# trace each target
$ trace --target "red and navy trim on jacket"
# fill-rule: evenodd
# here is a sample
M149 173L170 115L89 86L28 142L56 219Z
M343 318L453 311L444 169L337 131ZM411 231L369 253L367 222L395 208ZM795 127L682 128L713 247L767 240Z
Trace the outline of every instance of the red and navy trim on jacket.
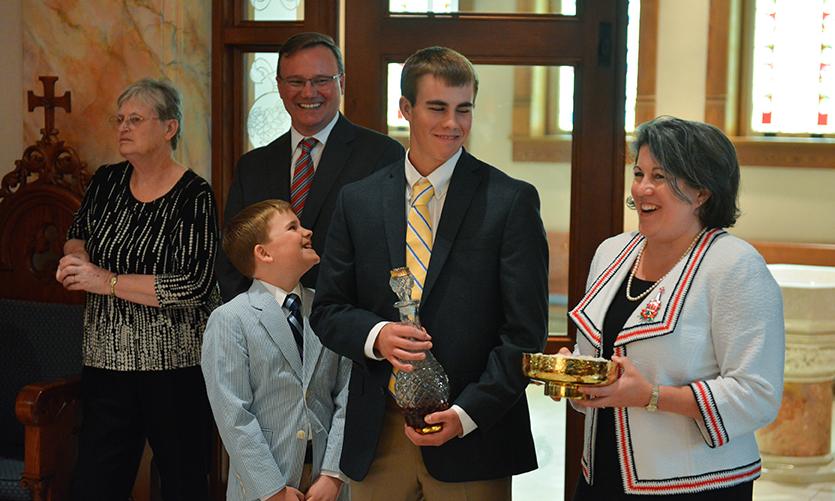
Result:
M659 479L640 479L637 473L632 444L632 439L629 429L629 408L615 408L615 426L618 456L625 492L629 494L671 494L692 493L733 486L744 482L751 481L759 477L761 472L761 464L760 460L741 466L727 469L708 472L697 475ZM624 347L615 347L615 354L619 356L626 356L626 351ZM727 442L727 434L722 427L725 442ZM709 389L706 384L702 383L709 393ZM722 420L717 418L720 425ZM696 381L695 385L701 384Z
M591 318L586 315L585 308L610 282L613 278L616 272L623 264L626 259L637 247L645 238L637 232L636 234L593 283L585 295L577 306L569 312L569 316L577 326L579 331L585 336L594 347L600 349L602 329L597 327Z
M667 334L674 330L681 313L688 292L697 273L698 269L708 250L717 237L726 232L718 228L706 232L688 256L684 269L665 304L663 313L657 321L645 322L623 329L618 335L614 346L621 346L634 341L651 338ZM620 269L645 239L642 235L636 234L613 260L593 283L586 294L569 315L585 338L595 347L600 347L602 331L586 313L587 306L605 290Z
M666 303L664 312L659 321L641 323L632 327L623 329L618 335L614 345L619 346L638 340L651 338L672 332L675 328L685 302L686 297L701 264L709 248L720 234L725 234L724 230L718 228L707 231L695 246L688 257L683 270Z
M721 416L709 385L703 381L697 381L690 384L690 387L693 393L703 419L703 423L710 439L709 441L704 437L706 442L709 447L713 448L724 445L729 442L729 436L726 430Z

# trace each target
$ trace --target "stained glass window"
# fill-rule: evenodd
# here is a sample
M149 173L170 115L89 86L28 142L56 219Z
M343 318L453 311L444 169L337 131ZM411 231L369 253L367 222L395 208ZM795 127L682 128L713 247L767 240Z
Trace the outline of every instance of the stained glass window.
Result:
M245 148L247 150L268 144L290 128L290 118L280 98L275 80L278 55L274 52L266 53L244 53L244 69L247 76L244 87L243 106L246 111Z
M304 19L304 0L246 0L242 2L244 20L263 21L300 21Z
M835 25L833 19L835 0L756 0L752 68L751 131L763 133L814 134L835 134L835 103L832 95L835 90L835 75L832 70L835 63Z

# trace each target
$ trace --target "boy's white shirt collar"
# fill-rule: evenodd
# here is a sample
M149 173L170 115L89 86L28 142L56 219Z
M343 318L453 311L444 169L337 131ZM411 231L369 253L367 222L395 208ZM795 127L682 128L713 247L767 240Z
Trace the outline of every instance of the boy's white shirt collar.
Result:
M463 148L459 148L457 152L453 155L426 177L433 186L435 197L439 199L444 198L450 182L455 166L463 152ZM409 189L423 177L409 160L409 150L407 150L405 158L405 176Z
M273 296L277 302L279 306L283 307L287 294L294 293L300 297L298 298L303 298L300 284L297 284L292 291L286 291L279 287L271 284L259 279L255 279L264 286L267 290Z
M341 113L337 112L331 121L326 126L316 133L310 136L303 135L291 126L291 152L295 152L300 142L307 137L312 137L316 138L320 145L326 144L327 140L337 121Z

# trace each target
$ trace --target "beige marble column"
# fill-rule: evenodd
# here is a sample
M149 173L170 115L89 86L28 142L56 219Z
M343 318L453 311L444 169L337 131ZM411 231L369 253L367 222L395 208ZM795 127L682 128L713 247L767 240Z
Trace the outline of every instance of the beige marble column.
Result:
M780 411L775 421L757 432L757 439L763 458L763 477L773 480L798 483L835 481L835 465L832 454L832 386L835 379L835 268L780 265L772 265L771 270L783 291L786 336L785 386Z

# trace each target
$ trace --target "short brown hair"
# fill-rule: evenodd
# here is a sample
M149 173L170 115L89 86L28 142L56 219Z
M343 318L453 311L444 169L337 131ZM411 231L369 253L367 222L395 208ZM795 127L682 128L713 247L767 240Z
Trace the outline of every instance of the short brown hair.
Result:
M281 59L302 50L319 45L326 47L332 52L336 60L339 74L344 74L344 64L341 51L332 38L327 35L315 32L303 32L292 36L281 46L278 52L277 76L281 77L280 72Z
M285 213L292 210L288 202L276 199L269 199L247 206L226 223L223 231L222 242L223 251L236 269L246 277L252 278L255 270L254 253L254 247L267 239L269 222L275 213Z
M472 63L464 56L455 50L444 47L434 46L418 50L405 61L400 80L401 93L411 104L415 106L418 79L424 75L429 74L444 81L448 86L459 87L472 84L474 89L474 100L478 90L478 79Z

